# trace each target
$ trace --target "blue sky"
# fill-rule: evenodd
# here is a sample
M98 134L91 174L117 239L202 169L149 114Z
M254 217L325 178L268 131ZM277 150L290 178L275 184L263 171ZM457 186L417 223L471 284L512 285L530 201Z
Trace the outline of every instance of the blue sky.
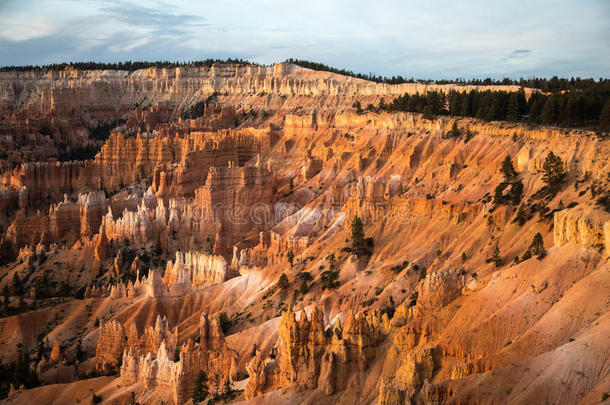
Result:
M379 0L373 1L309 0L296 2L288 0L192 0L168 1L146 0L0 0L0 65L41 64L66 61L177 60L236 57L268 65L292 57L311 60L358 72L421 78L490 77L552 76L610 77L610 0L537 0L521 1Z

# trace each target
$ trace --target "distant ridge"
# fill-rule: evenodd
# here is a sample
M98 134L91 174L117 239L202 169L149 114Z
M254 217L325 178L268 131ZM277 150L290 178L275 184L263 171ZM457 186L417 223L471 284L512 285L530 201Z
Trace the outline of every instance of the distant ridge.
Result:
M356 73L347 69L333 67L322 63L293 58L288 58L283 63L291 63L312 70L329 72L375 82L389 84L417 83L424 84L434 84L488 85L516 85L526 88L534 88L551 93L575 90L586 90L595 87L606 89L610 88L609 79L605 78L596 79L592 78L562 78L555 76L550 78L536 77L513 79L507 77L500 80L489 78L482 79L474 78L467 80L463 78L434 80L430 79L422 79L406 78L400 75L389 77L380 75ZM130 61L111 63L87 61L83 62L70 62L56 63L44 65L0 66L0 72L13 71L59 71L69 68L80 70L107 70L132 71L153 67L158 68L195 67L209 67L217 63L228 63L245 65L262 66L264 65L239 58L216 59L208 58L209 59L180 62L164 61Z

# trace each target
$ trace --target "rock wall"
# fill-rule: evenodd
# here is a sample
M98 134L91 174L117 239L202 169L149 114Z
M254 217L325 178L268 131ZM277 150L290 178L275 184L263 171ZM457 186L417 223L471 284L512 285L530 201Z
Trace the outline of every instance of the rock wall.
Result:
M576 207L569 209L565 209L554 214L554 226L553 230L554 242L558 247L569 243L576 243L584 246L605 248L606 254L610 251L610 214L604 211L597 209Z
M429 90L455 91L468 91L478 86L411 84L390 85L306 69L293 64L282 63L271 66L253 66L220 63L207 67L148 68L133 72L121 71L82 71L71 69L56 71L0 72L0 112L15 110L17 105L22 104L22 114L31 116L55 114L65 114L83 105L88 105L90 114L100 120L107 119L138 105L164 103L169 107L179 108L197 97L218 93L230 96L257 94L271 94L295 97L319 97L355 95L366 96L388 96L406 93L424 93ZM485 86L486 89L495 88L516 92L520 86ZM528 94L533 90L525 89Z
M259 235L259 243L252 248L246 248L239 251L236 247L234 250L232 266L241 273L249 272L253 268L260 268L282 262L287 262L289 252L296 256L306 249L310 243L308 236L301 236L281 235L273 231L268 232L261 232Z
M103 192L98 191L85 194L79 194L76 202L71 202L65 195L63 202L51 206L47 215L43 215L39 212L35 215L27 217L24 210L19 211L15 219L7 231L7 236L17 248L26 245L35 245L41 242L46 245L52 243L70 245L81 238L90 238L97 233L101 223L103 215L107 208L107 203Z
M195 344L191 338L180 347L179 360L174 362L174 350L178 350L171 342L168 346L165 340L161 341L157 350L140 355L130 347L124 349L120 378L122 384L129 385L142 381L146 389L150 390L159 387L168 388L172 391L174 400L176 404L184 403L192 394L195 377L200 370L204 371L210 381L218 381L222 384L226 380L230 380L234 377L236 370L236 353L227 347L222 331L216 318L209 319L206 313L201 314L199 328L199 343ZM156 358L153 356L152 352L156 352Z
M100 320L99 333L96 349L96 358L95 356L96 369L100 372L106 372L118 366L126 343L126 335L122 324L114 319L107 322Z
M231 252L232 246L248 233L262 231L271 224L272 218L271 204L273 192L273 187L271 173L266 169L259 167L230 167L214 167L210 168L205 186L196 190L194 202L201 214L198 232L202 237L214 240L214 253L222 254Z
M252 373L244 394L247 399L264 392L271 387L266 384L276 384L286 386L294 386L299 389L318 389L327 395L346 389L347 381L357 373L365 370L374 356L375 347L384 339L389 325L386 314L382 319L376 313L366 317L360 314L355 316L349 311L343 324L338 321L333 327L325 327L324 315L321 309L314 307L309 318L302 311L298 320L293 312L283 312L279 328L279 345L276 363L271 360L263 361L260 354L255 355L246 368Z
M64 194L72 194L76 191L85 192L99 189L100 179L95 161L75 161L73 162L48 162L24 163L14 169L3 171L0 177L0 185L6 189L21 190L20 205L38 204L63 200Z
M145 355L150 352L157 352L157 350L164 341L176 345L178 337L175 332L170 331L167 319L157 316L155 324L145 329L142 334L139 333L135 323L131 323L126 329L118 320L111 320L106 322L100 321L98 341L97 343L95 361L97 370L101 372L105 372L118 366L124 353L127 349L135 355Z
M171 288L179 288L180 285L186 284L191 288L198 288L206 285L223 282L227 276L227 265L226 261L222 256L212 255L200 252L176 252L175 262L169 261L166 266L165 274L163 280L166 285Z
M417 302L418 308L426 309L424 308L441 308L459 297L462 289L466 283L466 279L465 275L460 274L458 269L447 269L439 272L435 272L427 275L418 286L416 290L418 294Z

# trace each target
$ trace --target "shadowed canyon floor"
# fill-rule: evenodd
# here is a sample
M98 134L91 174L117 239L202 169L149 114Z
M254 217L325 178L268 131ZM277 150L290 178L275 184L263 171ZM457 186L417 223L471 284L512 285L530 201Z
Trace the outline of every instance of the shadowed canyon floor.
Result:
M0 334L3 404L107 403L174 404L201 402L257 404L329 403L360 404L597 404L610 398L610 215L605 198L610 199L610 140L592 132L398 112L356 111L354 102L376 105L404 93L470 90L473 86L407 84L387 85L286 64L268 67L218 63L210 67L151 68L132 72L108 71L0 72L0 145L4 152L0 168L0 288L4 292ZM556 186L546 181L554 158L561 162ZM97 152L91 159L78 160L84 147ZM493 90L518 91L517 86L494 86Z

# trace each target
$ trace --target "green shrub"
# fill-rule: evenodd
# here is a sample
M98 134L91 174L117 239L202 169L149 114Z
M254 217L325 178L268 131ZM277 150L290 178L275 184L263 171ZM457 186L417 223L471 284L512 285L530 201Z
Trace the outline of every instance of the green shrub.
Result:
M288 287L289 289L289 281L287 276L283 273L282 273L279 278L278 283L278 287L283 290L286 290Z

